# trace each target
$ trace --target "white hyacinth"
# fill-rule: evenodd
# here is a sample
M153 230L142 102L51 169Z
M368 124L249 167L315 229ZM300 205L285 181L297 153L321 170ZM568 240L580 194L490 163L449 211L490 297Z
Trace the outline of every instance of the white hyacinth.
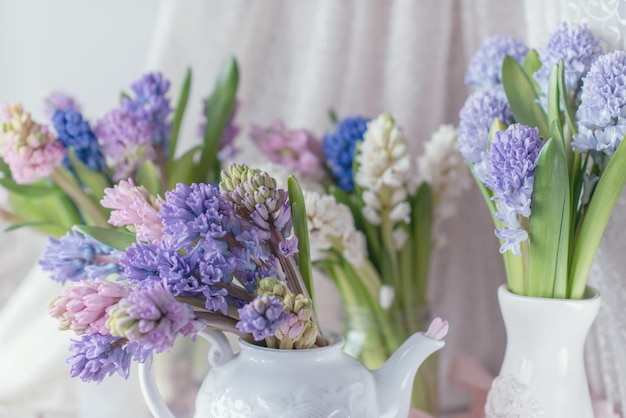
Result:
M415 190L422 182L429 183L434 200L434 212L435 221L434 230L438 230L443 221L453 216L456 212L456 205L454 201L463 191L468 189L470 185L470 178L467 174L467 167L456 145L458 134L455 128L451 125L441 125L437 131L432 134L430 141L426 143L423 155L417 159L417 173L415 177L415 182L411 184L411 190ZM435 232L435 236L442 237L441 232ZM443 241L437 243L442 246Z
M374 225L379 225L381 221L381 209L389 210L392 217L392 222L407 221L410 215L410 208L406 200L407 194L407 184L410 178L412 170L412 164L409 151L408 142L401 128L397 127L392 117L388 113L384 113L368 123L368 127L356 158L358 168L355 174L355 181L363 190L362 197L364 201L363 213L366 219Z
M368 255L364 235L355 228L352 213L346 205L338 203L332 195L322 195L316 192L304 191L305 206L307 217L312 260L316 261L325 258L327 250L334 248L340 252L348 262L356 266L361 265Z

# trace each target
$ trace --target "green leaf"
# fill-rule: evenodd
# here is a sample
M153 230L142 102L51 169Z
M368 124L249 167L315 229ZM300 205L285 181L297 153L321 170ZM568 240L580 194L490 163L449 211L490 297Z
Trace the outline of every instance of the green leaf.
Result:
M432 227L434 219L433 210L434 205L430 186L426 183L422 183L411 200L411 220L413 245L414 273L417 286L415 290L419 303L426 304L428 277L429 273L432 248Z
M539 86L535 81L533 76L536 71L542 66L541 62L539 58L539 55L535 49L531 49L527 54L522 65L524 71L533 85L535 91L539 91Z
M158 195L160 192L160 184L159 175L156 167L153 161L147 160L142 164L137 173L137 177L138 185L145 187L149 191L151 195Z
M76 225L75 228L80 232L91 237L97 241L117 250L123 251L131 245L136 242L136 236L131 232L109 228L95 226L81 225Z
M598 182L590 202L575 245L570 272L570 298L579 299L583 297L590 268L602 236L616 203L626 184L626 142L625 137L608 163Z
M544 138L549 138L549 127L546 114L537 102L537 95L531 81L517 61L510 56L506 56L503 61L502 70L502 81L505 92L516 122L524 124L531 127L538 127L540 136Z
M187 68L176 107L176 111L173 119L171 136L170 141L168 161L173 161L176 151L181 125L186 108L190 92L192 77L192 69Z
M530 250L528 278L528 296L550 298L565 298L567 294L567 271L569 251L570 211L569 181L566 161L562 143L554 139L549 139L543 146L538 158L534 176L534 180L532 200L532 213L530 223Z
M62 235L75 224L84 223L84 222L74 203L68 197L61 193L45 196L35 199L12 193L9 194L9 204L18 215L26 222L46 222L54 225L54 227L41 227L35 226L35 228L55 237Z
M563 60L561 60L558 65L559 66L558 83L558 88L560 93L562 110L564 108L565 118L572 133L577 133L577 125L574 112L572 108L572 105L569 99L569 94L566 85L565 81L564 66Z
M311 263L309 235L305 205L304 197L300 186L295 177L289 175L288 182L288 193L291 206L292 219L294 232L298 239L298 266L306 288L312 300L315 302L314 293L312 267Z
M106 176L103 173L92 170L87 166L78 158L74 149L70 148L68 151L68 156L77 175L85 187L89 189L90 194L95 202L98 204L103 197L105 189L112 186Z
M562 124L562 120L560 108L560 93L558 84L559 72L559 67L555 66L552 70L549 81L548 94L548 120L550 124L550 137L557 138L562 142L563 138Z
M178 183L189 184L194 183L194 171L196 167L194 161L201 148L200 144L190 149L179 158L176 160L172 160L167 163L167 170L169 174L167 187L170 189L174 188Z
M55 194L60 194L61 190L55 187L42 186L36 185L20 185L16 183L12 180L7 178L0 178L0 185L9 191L19 195L35 199L41 198Z
M204 142L199 164L199 169L202 170L197 177L197 181L211 183L215 182L219 179L220 171L220 163L217 157L221 135L234 109L239 76L237 62L232 56L223 65L219 75L213 92L207 103L205 117L206 115L206 124L204 134Z

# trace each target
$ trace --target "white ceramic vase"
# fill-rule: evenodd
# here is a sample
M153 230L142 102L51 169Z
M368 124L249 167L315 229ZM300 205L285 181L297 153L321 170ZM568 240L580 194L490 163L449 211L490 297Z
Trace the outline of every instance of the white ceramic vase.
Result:
M600 307L600 295L588 286L584 300L551 299L520 296L509 292L505 284L498 289L498 297L507 335L506 351L500 373L493 382L486 401L485 412L487 418L594 418L584 363L584 349L586 337Z
M444 341L428 338L422 333L413 334L380 369L371 371L342 351L343 339L335 336L327 347L298 350L283 350L261 347L240 341L241 351L234 355L224 335L216 331L204 331L199 334L213 343L208 357L212 367L197 394L195 418L293 418L297 417L318 418L403 418L408 416L413 379L418 367L429 355L443 347ZM156 418L174 418L158 394L150 366L140 363L140 383L149 408Z

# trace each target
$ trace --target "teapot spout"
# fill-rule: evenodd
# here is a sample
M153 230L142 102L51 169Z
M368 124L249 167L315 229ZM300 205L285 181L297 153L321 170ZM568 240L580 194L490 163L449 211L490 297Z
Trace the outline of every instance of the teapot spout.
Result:
M375 381L379 414L380 418L386 418L408 416L415 374L422 363L433 353L439 350L445 345L444 341L432 338L420 332L411 336L389 359L383 366L373 372L373 376Z

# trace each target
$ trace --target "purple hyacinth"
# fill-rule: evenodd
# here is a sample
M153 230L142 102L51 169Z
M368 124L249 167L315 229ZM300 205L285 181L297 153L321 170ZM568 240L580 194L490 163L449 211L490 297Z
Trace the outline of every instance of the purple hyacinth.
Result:
M44 113L50 120L56 111L63 111L71 109L79 113L81 112L81 108L80 104L76 101L74 97L68 94L61 91L53 91L46 96L44 100Z
M539 136L537 128L531 128L521 124L514 124L505 130L497 132L491 146L487 159L487 177L485 183L494 193L493 200L497 202L498 212L495 216L506 225L495 234L504 240L500 251L510 250L517 255L521 255L519 247L520 239L525 236L521 231L518 216L529 218L531 214L531 207L534 177L534 173L539 153L544 142Z
M224 198L217 187L207 184L194 184L189 185L177 184L175 189L166 193L166 203L162 205L159 215L163 222L163 230L166 234L170 235L174 245L188 245L200 238L209 237L213 239L221 239L230 231L239 230L238 220L235 216L235 212L232 203Z
M52 117L52 121L57 134L58 140L63 143L66 148L73 148L79 160L91 169L95 171L103 171L106 166L104 157L100 150L98 141L88 122L84 120L82 114L70 108L66 110L57 110ZM64 159L64 165L71 168L71 163L67 155Z
M497 35L488 38L484 41L480 49L475 53L470 62L465 77L465 84L495 96L503 100L506 99L505 93L502 84L502 65L505 55L511 56L521 64L528 52L527 46L521 41L511 37L505 36Z
M136 242L126 249L120 258L120 265L123 267L126 278L132 284L139 287L148 287L161 280L159 273L159 248L156 244L149 242Z
M221 135L217 156L220 161L225 161L235 156L240 150L234 145L234 140L240 131L240 126L235 123L235 119L239 106L239 101L236 101L232 111ZM208 100L207 98L203 103L203 118L198 127L198 134L200 137L204 137L206 126L206 119Z
M552 33L545 47L541 50L540 59L542 65L539 70L535 72L534 77L540 87L542 94L540 101L545 110L547 106L547 97L549 80L553 67L563 60L565 81L566 86L569 91L576 92L581 86L582 77L588 72L592 64L603 52L597 37L585 26L569 27L567 23L561 23L556 31Z
M158 353L170 350L179 334L193 338L206 323L202 320L196 320L193 311L189 305L177 301L167 289L160 284L156 284L152 287L137 289L121 300L107 311L109 318L106 324L112 335L128 338L129 341L138 343L146 350L154 350Z
M167 93L170 86L170 82L164 78L162 74L158 73L148 73L142 76L142 78L132 84L131 88L135 96L133 97L125 97L122 102L123 107L139 114L141 119L148 123L152 132L152 144L156 147L160 148L167 154L169 146L169 140L172 126L168 118L172 111Z
M351 192L354 188L353 171L353 161L357 142L363 141L364 134L367 129L367 124L370 119L358 116L356 117L347 117L337 123L333 132L325 134L323 138L323 145L325 161L330 170L333 177L341 189L347 192Z
M596 150L612 156L626 134L626 53L622 51L615 51L599 57L592 65L584 80L581 96L581 103L577 112L578 128L579 132L573 136L572 146L579 151Z
M284 311L282 302L274 296L268 295L263 295L256 298L250 303L239 309L240 321L235 325L239 330L245 333L251 333L256 341L259 341L274 335L276 331L284 321L288 319L290 315Z
M109 335L94 334L90 335L83 335L80 340L72 340L70 347L72 354L66 361L70 366L70 377L77 377L86 382L102 382L105 377L117 373L125 378L129 378L131 359L144 363L149 357L149 352L132 343L126 344L126 340Z
M50 238L44 254L39 262L44 271L50 272L52 279L61 283L68 281L77 281L87 279L103 278L111 274L119 274L122 270L117 260L120 256L118 252L103 244L74 230L68 232L59 239Z
M113 181L117 181L131 177L138 168L147 160L154 160L156 154L152 142L153 129L148 121L139 112L121 108L117 108L111 111L98 121L94 129L95 134L100 140L103 154L110 160L110 164L114 169Z
M503 124L508 125L513 122L513 116L510 108L507 102L489 94L484 92L474 92L467 99L460 112L459 132L458 141L458 147L465 160L473 164L473 170L474 174L479 180L484 181L486 174L486 169L484 160L489 144L489 132L494 119L499 119Z

